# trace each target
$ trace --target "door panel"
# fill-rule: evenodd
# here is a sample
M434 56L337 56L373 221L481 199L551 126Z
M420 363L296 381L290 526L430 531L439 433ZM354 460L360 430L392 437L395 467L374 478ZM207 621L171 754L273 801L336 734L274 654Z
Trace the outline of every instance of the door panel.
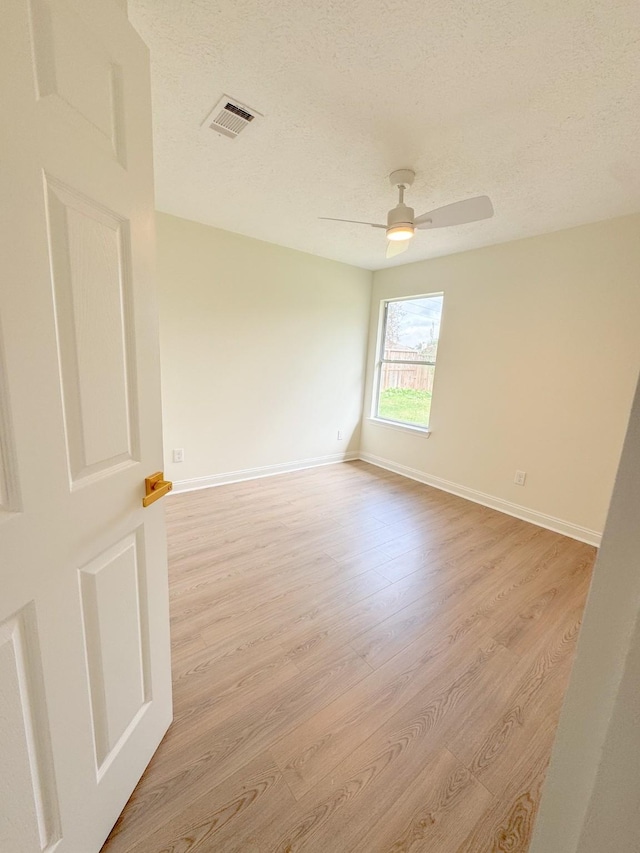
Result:
M18 510L20 505L15 469L16 458L7 382L5 366L4 346L0 314L0 400L2 404L0 408L0 524L7 519L9 514Z
M0 774L0 801L8 817L0 832L0 850L42 851L51 849L60 838L59 813L52 762L50 738L45 704L34 608L32 603L4 621L0 628L0 752L10 771Z
M89 673L97 774L100 779L106 766L125 742L127 734L151 700L151 679L149 669L149 646L145 573L135 534L128 537L80 571L86 653Z
M10 808L0 810L0 849L17 853L55 849L56 853L97 853L170 723L171 705L166 548L162 501L143 510L144 478L162 468L158 340L154 278L154 215L148 53L114 0L5 0L0 38L0 95L2 99L0 197L3 279L0 295L0 742L0 792Z
M43 0L31 0L31 29L38 99L52 99L52 109L58 111L71 123L89 133L92 144L124 164L124 138L122 92L122 67L112 59L104 44L85 21L68 6ZM78 68L82 68L82 74L78 74Z
M133 369L128 357L134 346L129 318L130 311L129 248L128 224L115 214L67 187L48 179L47 184L47 205L52 274L55 294L57 334L63 392L70 481L74 487L92 475L135 460L139 443Z

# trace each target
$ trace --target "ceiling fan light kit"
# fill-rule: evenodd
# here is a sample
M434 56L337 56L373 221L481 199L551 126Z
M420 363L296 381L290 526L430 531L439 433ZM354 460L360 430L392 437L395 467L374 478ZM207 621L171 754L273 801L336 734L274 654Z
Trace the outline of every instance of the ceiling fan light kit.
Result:
M405 251L416 231L469 223L492 217L494 212L490 199L486 196L480 196L449 204L416 217L414 209L404 204L404 191L413 184L415 173L412 169L400 169L392 172L389 176L390 184L397 188L399 193L399 203L387 213L387 225L356 220L337 219L332 217L319 217L326 220L368 225L375 228L385 229L388 242L386 257L390 258Z
M415 230L413 226L409 224L401 224L397 225L391 226L387 229L386 235L388 240L397 241L401 241L410 239L414 236Z

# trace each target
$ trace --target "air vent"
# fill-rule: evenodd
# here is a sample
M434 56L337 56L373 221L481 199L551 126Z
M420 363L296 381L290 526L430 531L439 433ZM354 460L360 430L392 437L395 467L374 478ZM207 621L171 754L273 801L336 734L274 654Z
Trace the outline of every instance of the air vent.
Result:
M225 95L216 105L204 122L205 126L227 137L234 139L248 126L258 118L262 117L260 113L240 102Z

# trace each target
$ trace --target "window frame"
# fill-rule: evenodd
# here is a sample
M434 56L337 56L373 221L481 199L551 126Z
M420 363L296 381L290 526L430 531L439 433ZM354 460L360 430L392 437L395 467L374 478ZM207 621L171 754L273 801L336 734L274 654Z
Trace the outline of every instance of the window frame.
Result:
M415 301L421 299L442 297L442 308L440 322L440 329L442 325L442 317L444 313L444 291L436 291L430 293L391 298L381 300L378 327L378 337L376 349L376 358L374 374L374 384L370 420L379 424L408 430L414 432L426 434L430 434L431 410L429 412L429 421L425 426L405 421L392 420L378 415L381 381L384 364L414 364L434 367L434 381L437 353L436 360L400 359L385 359L384 356L387 326L388 308L390 303Z

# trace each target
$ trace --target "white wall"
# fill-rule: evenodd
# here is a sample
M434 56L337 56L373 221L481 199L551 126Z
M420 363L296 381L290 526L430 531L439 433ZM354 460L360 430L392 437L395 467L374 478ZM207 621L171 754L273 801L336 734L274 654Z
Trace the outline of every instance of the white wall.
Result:
M570 682L561 716L530 853L636 853L640 846L640 647L640 389L639 383L601 549L597 560Z
M165 475L177 482L358 451L372 273L165 214L157 214L157 256L159 291L165 451ZM185 450L185 463L173 464L170 451L179 447ZM336 439L338 429L345 433L342 442Z
M410 469L444 485L461 487L479 500L491 499L498 508L516 512L593 542L603 527L640 364L640 216L635 215L542 236L375 272L372 299L365 415L370 413L376 333L381 299L445 291L444 310L435 382L430 438L364 421L362 435L363 455ZM524 489L512 482L516 468L528 472ZM416 239L430 239L427 232Z

